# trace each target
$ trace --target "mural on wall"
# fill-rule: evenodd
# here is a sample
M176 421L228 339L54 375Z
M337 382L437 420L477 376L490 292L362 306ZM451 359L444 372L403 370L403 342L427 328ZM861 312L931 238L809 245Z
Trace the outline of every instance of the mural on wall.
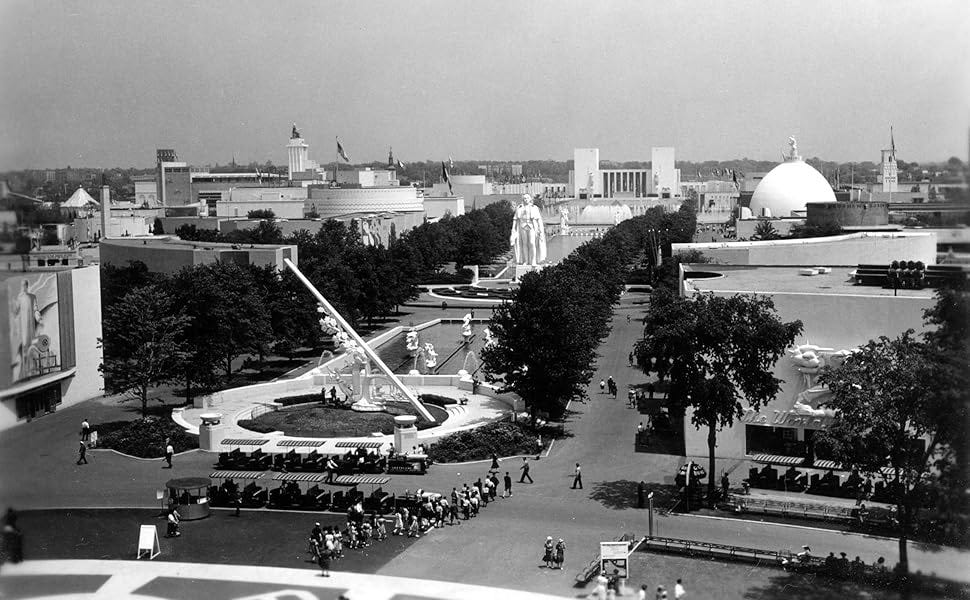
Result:
M15 277L7 280L9 305L12 383L55 371L60 367L59 352L60 348L57 279L55 273L41 273Z

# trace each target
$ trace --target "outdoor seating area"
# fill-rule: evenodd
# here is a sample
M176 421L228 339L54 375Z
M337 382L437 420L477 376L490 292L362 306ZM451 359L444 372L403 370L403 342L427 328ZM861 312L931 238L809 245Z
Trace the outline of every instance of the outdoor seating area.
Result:
M207 487L211 506L227 508L269 508L289 510L344 511L358 503L362 503L365 511L377 514L387 514L394 511L398 504L408 502L405 498L399 499L383 490L383 486L389 482L388 477L355 475L330 478L322 474L300 473L276 473L270 480L264 473L216 471L210 474L210 480L222 480L222 484L212 483ZM359 489L360 485L371 486L366 492ZM241 485L237 480L245 482Z
M924 265L921 261L901 260L894 261L890 264L859 264L854 272L855 285L876 286L893 289L922 289L926 287L936 288L953 283L962 283L966 281L969 272L960 265Z
M759 455L752 458L757 462L768 462L762 468L751 467L745 483L752 488L794 492L804 492L809 494L841 498L868 500L879 502L892 502L895 483L880 481L874 482L869 478L864 478L854 470L843 476L835 471L842 468L831 461L816 461L815 465L829 467L823 471L815 467L800 470L795 467L805 463L806 459L799 457L768 457ZM783 472L774 466L788 466Z
M288 444L289 450L273 453L264 452L260 447L247 453L240 446L220 454L215 468L236 471L265 471L270 470L282 472L326 473L336 475L375 474L388 473L425 474L431 463L426 454L381 454L378 448L366 448L367 442L356 444L349 442L342 443L348 450L344 453L324 453L316 448L323 444L319 440L316 444L308 443L303 446L315 448L305 453L298 452L297 448ZM225 440L224 444L231 442L237 443L241 440Z

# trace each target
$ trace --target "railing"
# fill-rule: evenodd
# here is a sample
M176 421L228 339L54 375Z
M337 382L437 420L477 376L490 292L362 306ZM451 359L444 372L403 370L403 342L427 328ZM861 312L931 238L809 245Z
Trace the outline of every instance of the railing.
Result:
M268 413L277 411L280 407L276 405L259 405L252 409L250 415L250 420L254 420L260 416Z
M731 560L740 560L752 562L768 561L781 565L783 559L791 559L791 553L784 551L767 550L685 539L647 536L637 546L642 549L666 552L674 552L688 555Z
M757 498L749 496L730 495L726 503L733 506L733 510L750 513L755 512L761 512L765 514L776 514L784 516L795 516L806 518L829 520L850 520L855 518L851 508L814 503L796 502L783 501L765 498Z

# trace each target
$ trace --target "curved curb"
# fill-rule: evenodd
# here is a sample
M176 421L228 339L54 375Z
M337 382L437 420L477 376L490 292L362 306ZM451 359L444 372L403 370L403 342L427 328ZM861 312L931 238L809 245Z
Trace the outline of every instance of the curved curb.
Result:
M126 458L141 461L161 461L165 460L165 456L150 458L138 457L121 452L112 448L94 448L87 450L90 452L110 452ZM174 457L196 452L205 452L200 447L173 454Z

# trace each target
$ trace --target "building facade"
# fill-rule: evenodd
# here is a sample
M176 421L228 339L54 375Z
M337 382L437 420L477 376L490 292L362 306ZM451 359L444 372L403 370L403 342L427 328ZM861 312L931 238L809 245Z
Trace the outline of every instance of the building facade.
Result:
M98 265L85 267L43 271L0 272L0 303L5 309L0 324L0 429L5 429L104 393L103 377L98 368L102 360L102 353L98 341L101 336L101 313L100 274Z

